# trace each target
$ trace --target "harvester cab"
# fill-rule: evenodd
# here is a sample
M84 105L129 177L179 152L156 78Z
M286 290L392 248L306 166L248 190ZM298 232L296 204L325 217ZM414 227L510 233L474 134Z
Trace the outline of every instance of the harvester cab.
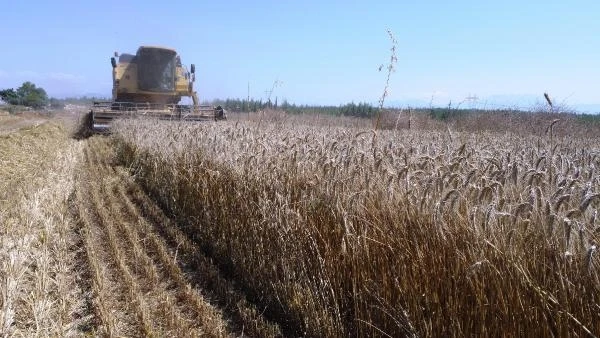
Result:
M90 112L92 129L96 131L107 131L113 119L125 116L145 116L171 120L199 121L204 120L221 120L226 119L226 113L223 108L204 105L200 105L196 92L193 86L196 76L195 64L191 64L190 71L182 64L180 57L175 50L169 48L149 46L138 47L136 54L116 54L111 59L113 84L112 95L112 101L94 102ZM192 105L185 105L179 104L182 97L191 97Z

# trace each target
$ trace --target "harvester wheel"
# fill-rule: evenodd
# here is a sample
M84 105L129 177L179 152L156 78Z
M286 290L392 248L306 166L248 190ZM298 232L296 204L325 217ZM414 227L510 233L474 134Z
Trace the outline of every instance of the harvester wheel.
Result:
M93 125L94 115L93 111L89 111L85 118L85 125L86 123L89 129L90 130L94 129L93 128Z
M220 105L215 108L215 120L222 120L226 119L225 112L224 114L224 110Z
M91 111L81 116L78 124L72 135L73 135L73 138L80 140L90 137L93 133L93 112Z

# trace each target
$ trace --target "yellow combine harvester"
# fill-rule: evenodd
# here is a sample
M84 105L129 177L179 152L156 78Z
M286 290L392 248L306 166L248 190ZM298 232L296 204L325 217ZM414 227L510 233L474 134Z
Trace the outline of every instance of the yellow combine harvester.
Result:
M189 71L182 65L180 57L175 50L169 48L150 46L140 46L135 55L129 54L116 54L111 59L113 83L112 102L94 102L91 111L91 128L96 131L104 131L109 129L112 120L124 116L145 116L177 120L221 120L226 118L225 110L220 107L201 106L193 86L195 79L195 67L193 63ZM191 97L193 105L179 105L181 97Z

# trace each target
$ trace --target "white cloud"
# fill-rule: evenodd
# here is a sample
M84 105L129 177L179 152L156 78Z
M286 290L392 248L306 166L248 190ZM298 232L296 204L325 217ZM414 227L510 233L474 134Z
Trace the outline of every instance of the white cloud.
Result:
M86 77L82 75L60 72L39 72L31 70L20 70L10 71L0 70L0 89L9 87L16 88L26 81L31 81L37 86L45 89L48 95L61 97L66 96L76 96L90 90L86 86Z
M83 81L84 77L80 75L71 74L58 72L56 73L52 72L54 73L48 73L43 75L43 77L45 77L48 79L60 81L79 82Z
M52 82L71 83L75 84L83 82L85 79L85 77L81 75L57 72L50 72L46 73L29 70L22 70L11 72L0 70L0 78L10 79L14 80L18 82L27 81L45 81Z
M4 72L4 77L9 77L19 79L43 80L56 81L76 83L84 80L84 77L80 75L58 72L39 72L28 70L18 71L12 73Z
M21 78L26 78L34 80L35 79L36 80L41 78L40 73L32 71L26 70L24 71L18 71L13 73L10 77Z

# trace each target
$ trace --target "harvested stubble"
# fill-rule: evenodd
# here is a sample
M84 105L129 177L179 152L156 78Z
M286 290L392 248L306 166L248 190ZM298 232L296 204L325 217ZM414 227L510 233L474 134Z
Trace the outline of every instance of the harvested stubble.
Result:
M123 170L113 165L113 150L107 137L93 137L86 142L84 161L76 181L74 205L85 251L84 263L89 269L89 280L96 322L91 333L103 336L145 336L160 337L203 336L220 337L229 336L226 322L219 311L205 300L196 288L191 285L177 263L170 248L154 233L156 225L145 219L133 201L130 192L136 187Z
M183 124L137 120L123 121L115 126L121 160L128 165L145 188L181 221L216 261L245 287L253 300L267 307L268 315L279 319L289 333L313 336L552 336L583 336L600 333L600 285L596 249L600 232L596 220L600 186L596 170L600 165L600 140L538 137L484 132L417 131L375 132L352 128L293 125L283 122L249 121L232 124Z
M68 200L74 185L74 173L82 147L70 139L68 131L61 125L52 122L34 126L24 122L25 127L0 136L0 336L24 336L28 337L67 336L77 334L80 326L85 326L88 320L83 310L85 298L75 282L80 274L79 268L74 263L77 250L71 246L74 241L72 229L73 224L68 216Z

